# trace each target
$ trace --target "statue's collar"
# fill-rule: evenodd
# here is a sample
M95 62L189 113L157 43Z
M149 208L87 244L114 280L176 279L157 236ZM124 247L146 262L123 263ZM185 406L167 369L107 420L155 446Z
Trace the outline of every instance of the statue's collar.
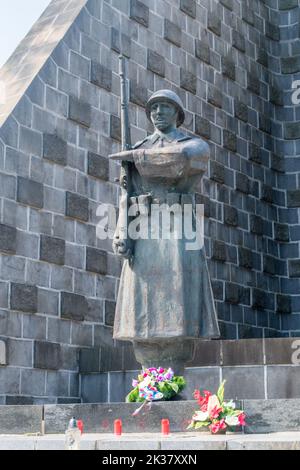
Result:
M151 144L155 144L159 139L163 139L166 141L171 143L172 142L179 140L184 135L181 132L175 129L176 130L174 130L167 134L156 131L150 139Z

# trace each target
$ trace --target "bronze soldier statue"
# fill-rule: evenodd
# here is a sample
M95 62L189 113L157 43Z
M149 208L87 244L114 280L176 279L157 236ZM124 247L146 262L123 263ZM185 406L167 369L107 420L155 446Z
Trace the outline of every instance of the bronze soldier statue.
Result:
M133 342L136 360L146 367L172 367L176 373L182 373L186 363L193 359L195 340L199 338L219 338L219 329L207 264L203 247L196 250L187 250L186 239L143 238L131 239L119 235L125 231L120 225L124 219L121 212L127 209L126 204L121 204L118 224L113 243L114 253L125 257L122 270L116 308L114 328L114 339ZM130 192L128 196L129 205L134 204L137 208L137 215L151 224L151 208L153 204L170 206L175 203L180 206L189 203L195 208L195 187L206 171L209 157L209 146L202 139L189 136L179 129L185 118L184 107L179 97L171 90L162 90L153 94L147 103L146 110L147 117L154 124L155 132L130 149L109 157L129 164Z

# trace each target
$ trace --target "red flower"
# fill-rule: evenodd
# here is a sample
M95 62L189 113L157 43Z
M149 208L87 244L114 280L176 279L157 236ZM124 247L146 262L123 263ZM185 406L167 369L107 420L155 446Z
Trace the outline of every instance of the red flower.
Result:
M246 419L245 413L243 413L238 416L239 425L241 426L245 426L246 424L245 417Z
M222 411L223 411L223 408L219 408L216 406L211 410L210 417L212 419L217 419Z
M215 434L221 430L226 429L227 427L224 419L221 420L216 422L210 425L209 427L212 433Z
M203 391L204 395L205 396L202 396L200 391L199 390L195 390L194 393L194 398L197 400L200 407L201 411L207 411L207 407L209 398L211 396L211 392L207 391Z

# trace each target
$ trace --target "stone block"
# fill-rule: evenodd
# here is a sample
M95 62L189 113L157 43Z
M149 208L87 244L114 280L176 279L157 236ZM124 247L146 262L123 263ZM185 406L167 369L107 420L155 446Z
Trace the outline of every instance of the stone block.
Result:
M8 362L10 366L15 366L26 367L33 368L33 342L30 340L25 340L9 338L7 341L7 352Z
M270 86L270 101L274 104L278 106L283 106L283 95L282 91L278 88L274 86Z
M227 259L227 249L226 244L220 241L216 240L212 240L212 257L213 259L221 262L225 262Z
M39 288L38 291L38 312L41 313L58 316L58 310L59 296L58 292L51 290Z
M187 364L187 367L198 367L217 366L221 365L221 341L215 341L197 340L195 346L195 354L193 360Z
M124 346L123 349L123 365L122 369L126 371L132 371L139 370L141 369L141 365L137 362L132 345L128 346Z
M280 39L280 30L279 26L272 23L273 22L266 21L265 24L265 36L275 41L279 41Z
M164 39L165 39L179 47L181 46L181 28L176 24L170 21L166 18L164 20Z
M46 107L48 110L53 112L63 117L67 117L68 113L68 99L67 95L47 86L46 89Z
M130 83L130 101L133 103L139 105L137 106L145 107L148 100L148 92L147 88L141 85L136 82L131 80Z
M271 186L264 184L262 184L261 191L261 198L262 200L271 204L273 203L274 195L273 189Z
M187 384L181 395L184 400L191 400L196 389L207 390L217 390L219 385L220 373L220 367L216 366L216 367L210 366L212 367L197 367L185 370L185 377ZM190 420L190 415L186 415L185 417L181 416L181 419L177 419L177 429L184 426L185 421L185 430L188 424L187 421ZM189 401L185 401L185 405L189 403Z
M282 10L289 10L298 7L298 0L279 0L279 9Z
M268 306L268 302L267 293L264 291L260 289L253 289L252 296L252 308L263 310L267 308Z
M251 73L248 73L247 76L247 89L252 92L258 95L260 95L260 81L255 74Z
M123 351L122 347L118 347L108 348L103 346L102 348L101 346L100 361L100 371L103 372L118 371L122 371L123 365Z
M232 304L238 304L240 303L241 295L241 286L238 286L240 285L229 282L228 281L225 285L225 301Z
M42 431L42 426L43 406L12 406L6 405L8 406L0 406L0 434L12 434L41 433Z
M208 44L203 41L199 40L200 39L195 39L195 54L197 58L208 64L212 63L211 62L210 48Z
M259 48L257 52L257 62L267 68L268 66L269 61L269 57L267 52L265 49L261 48Z
M88 198L86 198L75 193L72 193L68 191L66 193L66 211L65 215L69 217L81 220L85 222L89 221L89 202Z
M277 433L281 431L295 431L299 430L300 417L299 408L299 400L295 399L285 400L277 400L271 399L268 395L268 400L245 400L243 404L247 419L247 425L245 429L247 434ZM285 411L284 413L276 412L277 406L279 411L283 407ZM274 376L276 373L276 367L274 367ZM275 385L275 390L278 388Z
M208 96L207 98L209 103L216 107L222 108L222 105L223 97L222 93L217 87L213 86L210 85L208 88Z
M196 114L195 117L195 133L206 139L210 139L211 137L211 127L210 122L206 119Z
M300 139L300 122L290 122L284 124L284 135L285 139L291 140Z
M283 74L294 74L299 72L300 70L300 56L291 56L293 57L281 58L281 70Z
M144 26L147 27L149 26L149 8L143 3L138 0L130 0L130 18L134 20Z
M239 247L238 251L239 257L239 264L240 266L248 269L252 269L253 267L253 260L252 251L248 249L243 247Z
M98 178L105 181L108 181L109 175L109 163L108 159L92 152L88 152L88 174L93 177Z
M83 374L88 373L95 373L100 372L100 349L98 348L82 348L84 349L80 349L79 364L79 372Z
M287 203L288 207L293 208L300 207L300 190L288 190L287 193Z
M56 163L62 165L67 165L67 150L68 152L67 142L62 139L54 134L47 134L47 133L43 135L43 157L51 162Z
M116 307L116 303L111 301L105 300L105 325L109 326L113 326L114 325L115 311Z
M190 93L196 94L197 92L197 78L194 74L182 68L180 70L180 86L187 91L192 92Z
M217 182L221 184L223 184L225 180L225 170L224 166L219 163L215 161L211 160L210 163L210 179Z
M160 76L164 77L165 75L165 60L163 56L152 50L148 50L147 53L147 69Z
M289 260L289 276L292 278L299 278L300 276L300 259L292 259L294 260Z
M98 62L92 61L91 64L91 82L95 85L99 87L103 88L108 91L111 91L112 87L112 71L107 68Z
M237 226L238 224L238 213L237 209L231 206L225 205L224 206L224 223L231 226Z
M6 349L6 345L5 341L0 340L0 366L4 366L7 365L7 358Z
M70 72L76 76L80 77L86 80L90 80L90 70L91 64L90 60L73 51L70 51Z
M196 18L196 0L180 0L180 9L185 13L193 18Z
M57 343L46 342L40 341L34 341L34 368L40 369L55 370L60 370L62 361L61 358L61 345Z
M86 270L89 271L104 275L107 274L107 253L104 251L94 248L90 247L86 247Z
M282 173L284 173L285 169L285 162L283 157L275 154L271 154L271 168L275 171Z
M121 54L128 58L132 57L131 56L131 38L125 34L120 32L118 29L112 27L111 30L111 46L112 50L113 50L119 54Z
M225 7L231 11L233 11L233 0L220 0L220 3Z
M236 173L236 190L246 194L249 194L250 190L250 183L249 179L245 174L241 173Z
M258 235L262 235L264 231L264 225L263 220L260 216L254 215L250 215L250 231L255 234Z
M67 319L78 321L83 321L85 313L87 310L87 302L84 296L67 292L61 292L61 317Z
M50 237L46 235L41 235L40 240L40 260L61 265L65 265L65 240L53 237Z
M33 313L37 312L37 287L35 286L23 284L11 283L10 300L10 306L12 310L16 310L24 312L33 312Z
M244 340L228 341L222 341L222 349L223 365L226 366L255 365L264 365L263 346L263 340L259 339L242 339Z
M294 356L297 356L295 345L298 341L293 338L274 338L270 339L265 339L265 356L267 365L274 364L297 365L294 362Z
M103 403L107 401L108 395L108 382L107 384L108 379L107 374L90 374L88 375L82 374L81 379L81 396L84 403ZM104 418L99 422L101 426L101 422Z
M245 39L243 35L236 30L233 30L232 33L232 45L237 49L242 52L245 52Z
M111 138L120 142L121 142L121 121L119 117L112 114L110 117L110 136Z
M277 313L289 314L292 313L292 304L291 297L287 295L279 294L278 293L276 297L277 301Z
M300 398L300 383L299 366L280 366L267 366L267 383L268 399L291 399Z
M237 80L236 79L236 68L235 63L231 57L229 56L224 56L226 57L222 57L222 74L233 81Z
M207 25L208 29L218 36L221 36L221 20L218 14L212 12L208 12Z
M91 105L80 100L70 95L69 100L69 110L68 117L69 119L78 123L86 127L90 127L91 125Z
M223 131L223 146L227 149L232 152L236 152L237 150L237 138L235 134L225 129Z
M20 131L20 139L19 148L25 153L32 154L37 156L41 156L42 144L42 137L41 133L32 130L21 126Z
M236 117L241 120L245 122L249 121L248 120L248 106L242 102L236 99L234 104L235 116Z
M247 399L261 399L265 398L264 381L264 366L251 366L247 367L223 367L223 379L226 380L225 394L225 398L238 400ZM243 349L241 346L237 346L239 348Z
M14 254L16 253L17 239L17 231L15 227L7 226L9 225L0 224L0 251L4 253L9 253Z
M17 177L17 201L25 205L32 206L38 208L43 208L44 202L44 191L43 184L40 183L27 178L21 177Z
M252 143L250 143L249 146L249 160L254 162L258 164L260 164L262 163L262 159L261 150L258 146Z

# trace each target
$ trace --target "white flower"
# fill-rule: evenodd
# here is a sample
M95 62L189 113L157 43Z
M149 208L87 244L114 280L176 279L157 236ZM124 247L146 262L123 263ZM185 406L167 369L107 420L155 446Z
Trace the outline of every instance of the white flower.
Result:
M231 400L230 402L226 402L226 404L224 401L224 407L234 409L236 409L236 404Z
M196 411L194 415L193 416L193 421L198 421L203 422L208 420L209 414L208 412Z
M238 426L239 424L239 420L237 416L229 416L225 418L225 421L227 425L232 426Z
M211 412L215 407L220 408L220 403L218 397L215 395L213 395L209 397L208 404L208 414L210 415Z

